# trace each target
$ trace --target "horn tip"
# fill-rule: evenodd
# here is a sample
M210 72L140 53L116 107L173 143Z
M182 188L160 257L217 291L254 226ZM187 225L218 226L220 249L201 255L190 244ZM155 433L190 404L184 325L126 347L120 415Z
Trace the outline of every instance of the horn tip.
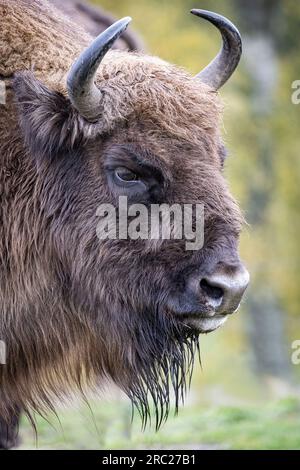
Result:
M123 18L122 21L127 24L128 24L132 21L132 17L128 16L127 16Z
M218 27L221 25L226 25L226 28L229 29L238 36L240 37L240 34L238 30L234 24L227 18L221 15L211 11L200 9L191 9L190 12L191 13L196 16L206 19Z
M192 9L191 8L190 13L196 15L196 16L200 16L210 14L211 14L213 13L207 10L199 9Z
M226 18L214 12L206 10L200 9L192 9L191 8L190 13L196 16L201 17L205 19L213 20L213 19L217 20L217 19L221 20Z

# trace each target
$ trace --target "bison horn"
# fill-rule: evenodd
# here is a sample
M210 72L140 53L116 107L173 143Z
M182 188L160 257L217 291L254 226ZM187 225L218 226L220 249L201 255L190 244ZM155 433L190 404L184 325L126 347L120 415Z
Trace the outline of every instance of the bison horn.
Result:
M191 13L207 20L217 27L221 33L223 41L222 49L211 63L195 77L213 88L213 89L218 90L230 77L238 65L242 52L242 43L240 34L237 28L225 17L209 11L196 9L192 9Z
M68 74L67 83L68 95L73 105L83 117L92 122L97 120L100 116L101 110L100 101L101 103L102 93L96 86L94 82L96 72L103 58L114 43L126 29L131 20L131 17L126 17L113 24L98 36L87 49L82 52L82 53L72 66Z

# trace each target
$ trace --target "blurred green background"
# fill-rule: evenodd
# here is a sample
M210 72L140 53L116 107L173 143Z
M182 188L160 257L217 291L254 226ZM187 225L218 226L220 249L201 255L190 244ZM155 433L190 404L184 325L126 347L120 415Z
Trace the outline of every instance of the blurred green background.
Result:
M300 105L291 104L292 82L300 79L300 2L296 0L258 0L247 2L240 0L219 1L215 0L101 0L93 2L118 17L133 16L132 26L144 41L146 51L196 73L212 59L220 47L219 33L209 24L189 14L190 8L201 8L215 11L229 17L240 29L244 44L244 54L241 64L231 80L220 92L225 104L224 123L224 136L229 152L225 170L231 189L243 208L248 223L241 240L241 253L251 273L251 285L239 314L230 319L222 329L201 338L202 368L196 367L189 396L178 417L171 416L167 424L157 434L151 428L142 433L138 416L131 425L129 400L113 389L109 389L105 398L91 399L89 405L76 402L58 411L59 418L49 417L50 423L38 417L38 443L29 424L24 420L20 430L25 448L85 448L206 448L273 449L300 448L300 365L293 365L291 360L293 340L300 339L300 248L300 224L299 211L300 189L300 152L299 131Z

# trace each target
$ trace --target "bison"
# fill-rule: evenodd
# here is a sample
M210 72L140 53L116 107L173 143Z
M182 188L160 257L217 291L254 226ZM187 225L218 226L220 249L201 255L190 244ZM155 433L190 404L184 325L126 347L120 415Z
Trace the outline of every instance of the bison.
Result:
M149 396L155 406L157 427L167 417L170 404L170 391L174 390L176 406L184 394L198 347L199 334L215 330L237 309L250 278L238 255L238 240L243 221L238 205L230 194L222 173L226 153L220 131L221 106L217 91L231 76L241 57L241 41L238 29L224 17L204 10L192 10L193 14L209 21L220 30L224 42L218 56L195 77L178 67L156 57L110 49L129 24L130 17L117 21L94 40L45 0L0 0L0 77L6 86L6 103L1 105L0 122L1 193L0 224L0 339L6 347L6 361L0 368L0 403L1 447L10 447L16 442L18 416L21 411L32 419L32 411L43 413L53 409L55 401L75 389L84 393L87 386L96 387L106 379L110 379L126 393L140 413L145 424L150 412ZM197 250L187 250L184 239L100 239L97 235L97 209L102 203L117 206L119 196L127 196L129 204L142 203L147 207L153 204L204 204L204 246Z

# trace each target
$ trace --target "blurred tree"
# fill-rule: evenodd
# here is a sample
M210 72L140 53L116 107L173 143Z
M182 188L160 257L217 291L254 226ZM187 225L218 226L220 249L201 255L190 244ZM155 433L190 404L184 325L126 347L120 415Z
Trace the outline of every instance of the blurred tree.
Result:
M256 165L255 170L248 181L248 220L261 239L260 244L268 244L275 249L274 242L270 236L270 222L269 215L273 205L273 199L277 192L277 166L274 160L279 157L276 150L278 138L273 116L276 111L276 97L280 81L280 65L279 36L285 24L281 0L255 0L250 3L246 3L241 0L233 0L239 17L239 24L243 31L243 39L245 51L244 61L250 82L250 97L249 118L255 122L256 134L253 143L256 154ZM249 337L256 371L263 376L272 376L290 382L292 378L286 328L286 316L281 301L280 294L274 287L270 273L270 247L263 257L259 256L254 260L256 276L254 276L246 307L248 313ZM255 174L259 174L259 178L255 178Z

